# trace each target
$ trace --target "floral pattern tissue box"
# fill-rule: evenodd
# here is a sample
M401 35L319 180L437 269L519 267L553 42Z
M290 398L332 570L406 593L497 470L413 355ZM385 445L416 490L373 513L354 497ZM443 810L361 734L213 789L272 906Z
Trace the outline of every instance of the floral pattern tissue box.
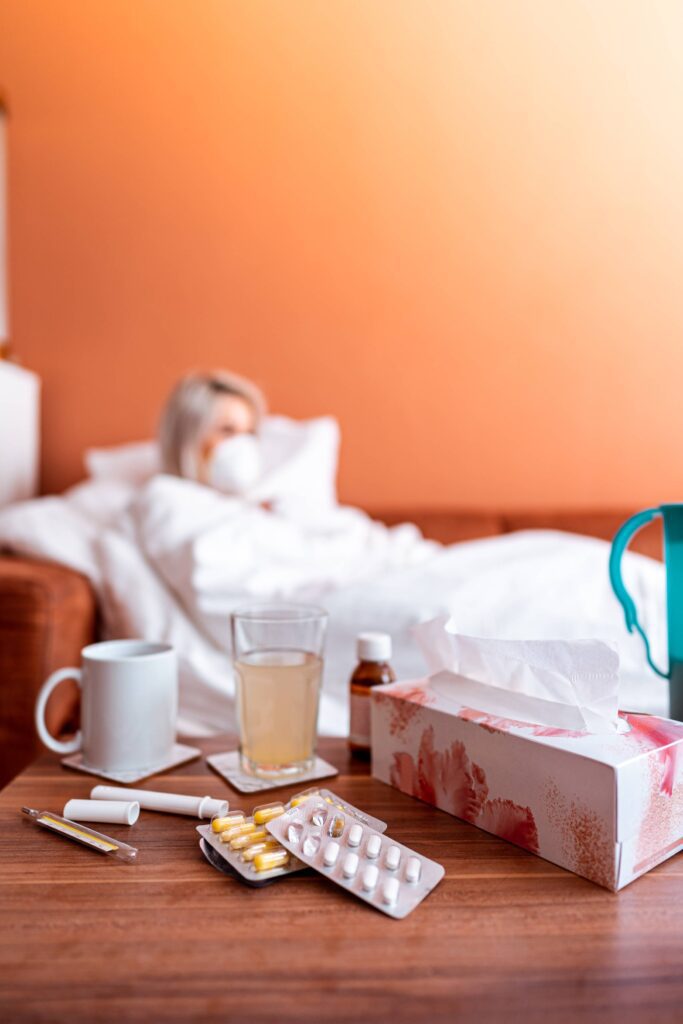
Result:
M619 712L622 731L605 736L535 725L483 713L459 704L439 690L432 679L374 687L372 694L372 769L374 777L615 892L683 848L683 724L644 714Z

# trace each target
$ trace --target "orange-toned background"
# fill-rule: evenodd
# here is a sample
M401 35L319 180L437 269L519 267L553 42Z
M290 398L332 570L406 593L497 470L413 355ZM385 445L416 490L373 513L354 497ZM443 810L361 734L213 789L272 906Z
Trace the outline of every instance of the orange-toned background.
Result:
M79 478L82 448L147 436L168 386L188 366L221 364L253 376L267 390L273 409L298 416L334 412L343 425L342 498L367 505L459 506L620 505L683 497L683 4L671 2L552 0L437 0L240 0L4 0L0 6L0 84L11 104L10 216L11 318L15 350L44 380L44 487L54 489Z

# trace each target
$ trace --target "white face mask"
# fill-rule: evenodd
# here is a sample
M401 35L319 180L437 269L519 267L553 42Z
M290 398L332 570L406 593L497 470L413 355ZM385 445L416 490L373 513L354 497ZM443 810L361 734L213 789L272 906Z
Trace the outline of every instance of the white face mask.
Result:
M210 455L207 471L207 482L221 492L231 495L246 495L258 480L262 472L261 450L258 439L253 434L241 434L234 437L228 438L218 443Z

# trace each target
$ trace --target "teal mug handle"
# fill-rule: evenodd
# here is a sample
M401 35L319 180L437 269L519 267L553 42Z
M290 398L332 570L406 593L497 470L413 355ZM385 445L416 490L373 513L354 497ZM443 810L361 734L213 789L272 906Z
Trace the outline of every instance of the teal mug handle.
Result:
M653 508L638 513L627 520L619 529L613 540L609 563L610 582L615 593L624 610L627 628L629 632L637 631L644 642L647 660L652 669L661 677L668 679L670 674L661 670L654 663L651 657L649 641L642 627L638 621L636 606L632 598L626 589L621 574L621 560L630 540L635 533L661 513L660 508Z

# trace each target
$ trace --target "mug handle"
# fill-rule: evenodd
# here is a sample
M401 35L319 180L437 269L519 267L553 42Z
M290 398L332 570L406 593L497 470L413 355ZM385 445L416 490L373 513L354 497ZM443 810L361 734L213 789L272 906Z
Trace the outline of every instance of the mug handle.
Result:
M81 749L82 743L82 734L80 729L73 738L65 741L61 741L55 738L48 732L45 722L45 711L49 697L58 684L67 679L74 679L81 687L81 670L77 668L63 668L52 673L44 683L39 693L35 708L35 724L40 739L45 746L57 753L64 755L74 753Z
M618 530L613 540L609 563L610 582L617 598L621 604L625 614L626 625L629 632L637 631L644 642L647 660L650 666L659 676L668 679L670 674L661 670L654 663L651 657L649 641L642 627L638 621L636 606L631 596L626 589L621 574L621 560L631 538L640 529L661 513L660 508L651 508L638 513L628 519Z

